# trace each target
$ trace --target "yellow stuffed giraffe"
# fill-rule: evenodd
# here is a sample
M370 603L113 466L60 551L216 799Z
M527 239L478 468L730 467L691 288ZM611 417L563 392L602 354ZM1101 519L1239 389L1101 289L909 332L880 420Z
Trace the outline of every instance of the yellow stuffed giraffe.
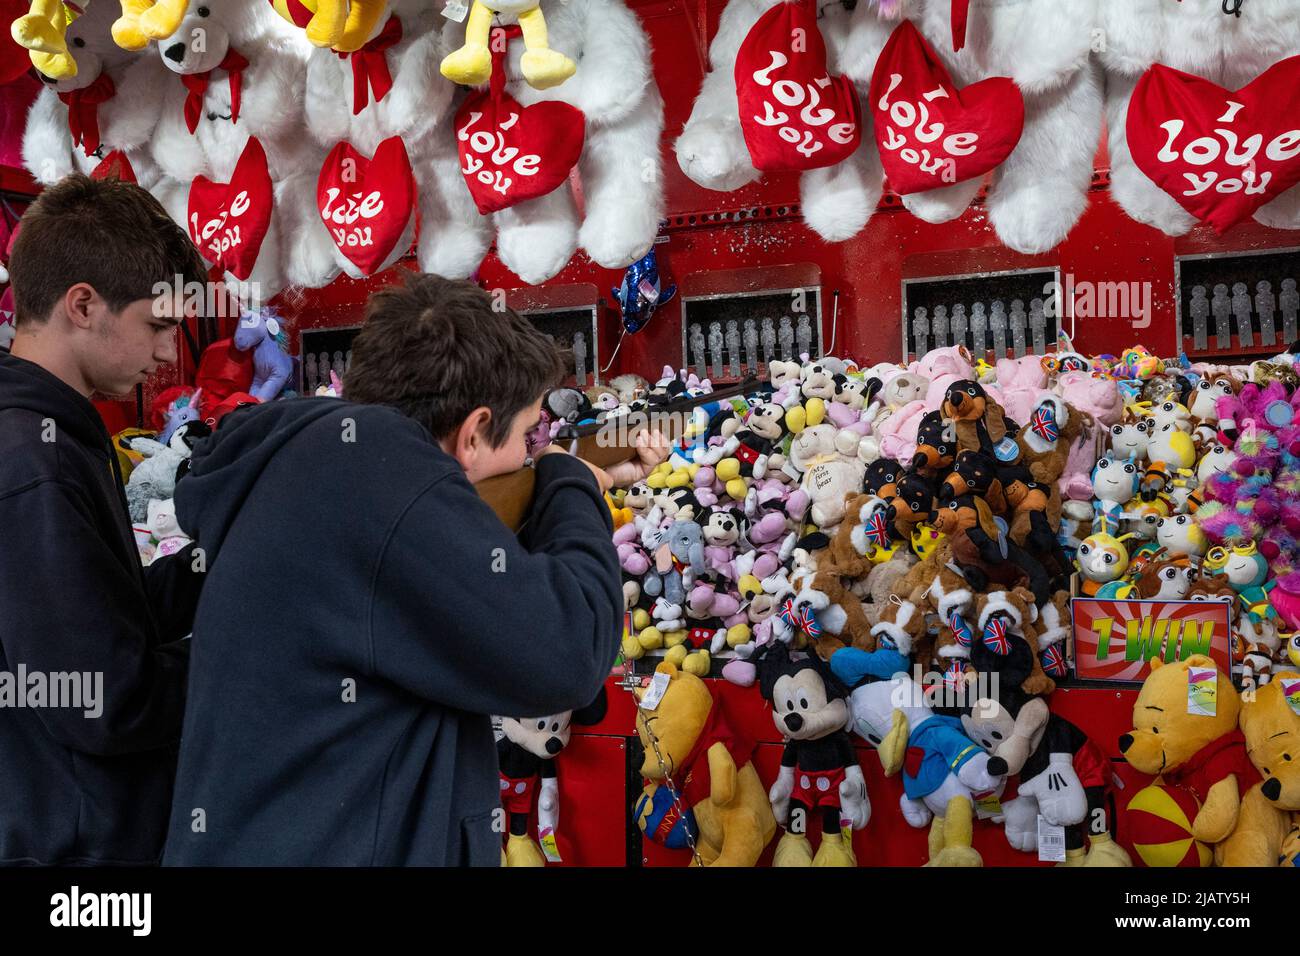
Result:
M468 86L480 86L489 81L492 71L492 55L488 45L494 14L516 15L523 34L526 50L521 61L521 70L527 83L536 89L545 89L562 84L576 73L576 63L561 52L550 49L546 21L538 0L474 0L466 27L465 42L461 48L447 55L441 65L441 73L453 82Z
M309 42L318 48L330 48L343 53L356 52L367 42L387 7L387 0L271 0L272 7L282 18L303 29Z
M77 72L76 63L66 46L66 32L68 24L80 14L80 10L65 4L60 0L32 0L28 13L14 20L11 26L11 34L15 43L27 49L33 66L42 74L56 80L74 77Z

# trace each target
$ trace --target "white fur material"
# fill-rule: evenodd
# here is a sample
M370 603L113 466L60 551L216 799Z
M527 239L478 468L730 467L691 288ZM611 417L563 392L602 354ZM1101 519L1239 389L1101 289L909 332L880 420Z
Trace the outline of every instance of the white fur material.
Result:
M27 118L22 147L24 165L37 181L46 186L73 172L92 173L105 155L116 149L126 153L139 184L148 190L160 175L146 148L158 117L158 99L165 70L154 55L125 52L113 42L109 28L120 11L115 4L106 1L88 6L85 13L69 25L66 37L69 50L77 64L77 75L57 81L42 76L45 86L34 101ZM103 74L107 74L114 84L116 94L97 108L101 147L89 156L81 146L73 146L68 124L68 109L57 94L85 89Z
M1018 608L1006 598L1006 591L997 591L989 594L985 603L980 612L977 624L980 631L985 628L991 616L996 613L1001 612L1009 616L1012 620L1014 629L1018 631L1025 624Z
M1179 236L1190 230L1197 221L1134 164L1125 135L1129 99L1141 74L1155 62L1196 75L1231 90L1239 89L1279 60L1300 54L1300 0L1250 0L1242 5L1241 17L1225 15L1217 2L1168 2L1164 0L1129 0L1101 3L1100 21L1106 43L1098 58L1105 68L1105 96L1112 197L1133 219ZM1253 218L1266 225L1281 229L1300 229L1300 186L1293 187L1259 209Z
M281 19L266 3L214 3L209 0L190 0L185 17L172 37L159 40L149 54L168 68L162 82L160 113L152 141L152 154L163 175L153 190L176 221L186 224L189 186L195 176L204 175L215 182L228 182L250 136L256 136L266 151L276 202L271 222L248 284L241 284L227 273L227 281L250 306L262 305L290 284L321 285L332 276L312 270L311 241L304 232L315 220L315 176L320 166L320 150L305 132L303 108L307 57L311 49L302 33ZM180 76L213 69L204 97L202 114L194 134L190 134L183 114L187 93ZM216 67L232 47L250 62L241 75L239 120L232 123L229 75ZM189 40L200 31L205 41L201 49Z
M958 53L952 51L949 0L905 0L904 8L950 72L954 82L961 88L991 76L1009 76L1020 86L1025 102L1024 130L1015 150L993 173L987 200L988 219L1004 244L1017 251L1030 254L1046 252L1062 241L1080 218L1086 206L1100 134L1103 96L1100 70L1090 61L1099 0L971 0L965 47ZM904 197L904 205L918 217L935 224L961 216L983 184L980 178Z
M665 210L660 150L664 108L651 69L649 42L638 18L619 0L542 0L551 46L577 62L577 75L558 86L538 91L523 81L520 66L524 43L512 42L506 61L507 92L525 107L544 101L561 101L576 107L585 115L585 144L577 167L584 207L581 211L570 186L486 217L479 215L461 175L454 137L438 137L441 148L430 157L431 169L417 170L423 219L418 254L421 270L459 278L470 275L486 254L494 236L501 261L528 284L539 284L559 273L580 246L594 262L605 268L622 269L649 252ZM444 49L458 49L463 39L464 25L448 22L443 33ZM500 16L500 22L513 23L514 16Z
M910 656L913 648L913 640L911 634L906 630L917 610L915 605L905 601L899 607L893 621L882 621L872 627L870 633L874 636L886 635L893 640L899 652L906 656Z
M732 191L761 177L753 165L741 131L734 74L737 53L759 17L784 0L729 0L709 51L710 68L689 118L674 148L682 171L697 184L713 190ZM883 174L872 132L870 112L863 109L863 144L851 157L837 166L804 172L800 182L803 216L808 226L826 241L843 241L860 232L880 202ZM851 13L837 0L819 0L819 25L826 43L829 73L847 75L858 88L861 100L865 103L875 62L894 25L883 17L873 2L860 2Z

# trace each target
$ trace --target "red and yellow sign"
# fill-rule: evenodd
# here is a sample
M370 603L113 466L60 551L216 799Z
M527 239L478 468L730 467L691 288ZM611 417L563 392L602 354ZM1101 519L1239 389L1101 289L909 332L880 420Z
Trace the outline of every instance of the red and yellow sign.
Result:
M1207 654L1226 672L1231 667L1231 629L1228 604L1221 602L1199 601L1131 601L1076 597L1072 601L1076 676L1081 679L1133 682L1142 682L1149 672L1148 661L1160 655L1166 663L1182 660L1196 654Z

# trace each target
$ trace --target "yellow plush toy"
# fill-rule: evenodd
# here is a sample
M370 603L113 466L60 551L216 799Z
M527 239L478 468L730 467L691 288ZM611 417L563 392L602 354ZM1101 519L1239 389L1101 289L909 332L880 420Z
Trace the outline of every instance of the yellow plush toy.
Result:
M282 18L303 29L309 42L316 47L331 48L344 53L355 52L365 45L388 6L386 0L271 0L272 7Z
M66 32L69 23L81 14L81 9L64 4L61 0L32 0L28 14L18 18L11 23L11 34L14 42L28 50L32 65L42 74L56 80L74 77L77 72L76 62L67 49Z
M575 74L576 68L574 61L558 51L550 49L546 21L538 0L474 0L466 27L464 46L446 56L441 65L441 73L453 82L468 86L481 86L492 77L492 55L488 45L494 15L516 15L526 47L521 62L521 70L527 83L538 90L560 85Z
M654 679L668 684L653 710L639 705L635 725L646 754L640 771L647 783L635 809L639 827L651 840L673 848L688 848L687 833L691 833L701 866L753 867L777 830L767 793L750 759L756 743L731 727L704 681L665 662L656 668ZM655 691L651 688L635 691L639 702L644 703L645 695ZM666 781L670 773L678 800Z
M113 40L121 47L128 50L140 50L147 46L150 41L170 37L175 33L184 17L189 0L121 0L122 16L112 25Z
M1229 678L1209 656L1194 655L1183 661L1166 665L1159 657L1150 662L1152 670L1140 690L1133 712L1134 729L1120 738L1119 745L1124 758L1138 771L1157 777L1156 786L1189 792L1197 807L1189 834L1194 841L1213 848L1215 865L1238 859L1256 839L1252 832L1264 825L1259 802L1245 797L1260 778L1246 753L1246 741L1238 727L1242 703ZM1198 674L1206 676L1204 681L1190 679Z
M1255 691L1243 694L1240 724L1251 761L1265 780L1251 789L1244 799L1243 816L1249 808L1251 826L1224 865L1269 866L1294 861L1296 835L1292 831L1300 811L1300 715L1288 698L1287 690L1300 695L1300 675L1280 675Z

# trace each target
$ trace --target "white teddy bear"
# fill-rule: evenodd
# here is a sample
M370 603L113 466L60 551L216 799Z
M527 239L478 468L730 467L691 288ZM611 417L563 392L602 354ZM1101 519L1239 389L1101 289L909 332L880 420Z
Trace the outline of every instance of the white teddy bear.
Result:
M171 215L194 232L189 211L192 181L201 175L216 183L229 183L254 136L264 149L274 197L269 225L246 283L227 272L246 306L259 307L289 284L312 285L311 258L293 256L304 230L319 224L314 197L320 150L304 130L303 103L307 57L311 48L301 32L279 18L268 3L215 3L210 0L190 0L174 32L156 41L156 53L174 76L168 78L152 143L153 156L165 177L153 190Z
M1097 41L1097 0L971 0L964 46L958 53L953 51L951 0L904 0L904 8L960 89L992 76L1009 76L1020 87L1025 109L1023 132L1014 150L993 172L986 203L989 220L1004 244L1019 252L1033 254L1048 251L1065 238L1086 209L1102 121L1102 80L1090 56ZM903 197L904 207L927 222L940 223L955 219L965 211L983 184L983 176Z
M813 523L828 533L845 517L845 495L860 491L865 472L865 464L858 456L860 437L856 432L837 429L834 425L822 424L804 429L795 436L790 445L788 464L802 475L801 486L811 501L810 516Z
M149 500L147 522L154 545L146 564L152 564L161 558L177 553L193 540L182 531L177 522L174 498Z
M373 160L382 142L400 136L410 169L419 169L432 159L434 137L453 138L447 114L456 88L437 73L442 51L442 17L424 0L395 0L382 4L383 11L361 50L344 56L330 49L316 49L309 55L306 76L305 116L309 134L322 149L320 161L328 161L324 151L346 142L362 157L355 165ZM383 270L413 247L416 215L413 202L401 236L383 235L392 246L365 271L341 250L318 215L305 231L300 245L290 252L290 271L307 278L305 284L322 287L342 270L355 279ZM354 197L361 216L378 204L360 172ZM334 220L345 220L351 214L344 208ZM342 207L348 198L344 196L335 206ZM348 193L342 179L338 188ZM339 166L350 158L340 156Z
M754 166L742 133L735 76L737 53L759 18L784 0L728 0L709 52L710 69L675 148L682 171L693 181L709 190L732 191L759 179L761 174ZM869 111L862 109L862 143L849 159L835 166L804 172L801 177L801 207L806 224L827 241L843 241L860 232L876 208L881 195L883 174L872 132ZM858 91L861 104L865 106L875 62L894 25L872 2L861 0L851 12L841 0L818 0L818 25L825 41L829 74L849 76Z
M126 52L114 43L110 31L118 8L107 0L92 3L66 28L68 54L76 64L76 74L60 78L38 74L44 85L28 114L22 145L24 165L37 181L47 186L73 172L92 173L114 150L125 154L137 182L147 190L156 182L160 173L145 148L158 117L158 93L165 70L155 57Z
M1232 91L1246 85L1275 63L1300 53L1300 3L1295 0L1253 0L1242 7L1240 16L1227 15L1217 3L1167 3L1162 0L1131 0L1125 3L1102 3L1101 22L1106 43L1099 56L1106 70L1105 89L1110 165L1110 194L1129 216L1172 235L1183 235L1196 224L1196 219L1150 179L1133 161L1127 138L1128 104L1140 77L1154 62L1195 75ZM1294 186L1255 211L1255 220L1277 229L1300 229L1300 186Z
M451 277L466 277L480 264L494 238L501 261L527 283L538 284L558 274L579 246L601 267L620 270L645 255L652 245L665 209L659 143L663 125L663 105L651 69L649 43L637 18L620 0L542 0L551 46L577 63L576 75L557 86L539 91L523 81L520 64L525 44L511 41L505 56L506 92L525 109L542 102L567 103L583 112L586 138L578 164L586 217L580 218L572 190L565 182L548 194L481 216L471 198L457 152L459 135L470 136L467 123L452 136L437 136L438 153L416 171L421 195L422 222L418 253L421 270ZM464 25L449 22L444 31L444 49L458 49L464 41ZM510 26L518 16L501 14L498 21Z

